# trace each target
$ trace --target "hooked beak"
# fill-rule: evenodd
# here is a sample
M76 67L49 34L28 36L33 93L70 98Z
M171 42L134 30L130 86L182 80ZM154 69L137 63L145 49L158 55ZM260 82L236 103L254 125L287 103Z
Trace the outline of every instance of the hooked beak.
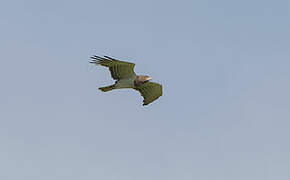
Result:
M152 78L151 77L147 77L146 80L147 81L152 80Z

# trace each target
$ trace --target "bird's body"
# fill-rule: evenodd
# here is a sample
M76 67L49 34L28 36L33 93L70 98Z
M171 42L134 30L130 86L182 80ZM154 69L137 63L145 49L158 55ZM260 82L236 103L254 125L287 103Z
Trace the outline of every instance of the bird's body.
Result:
M129 88L133 88L135 87L134 82L136 78L136 76L132 76L134 77L130 77L122 79L121 79L117 81L115 86L117 87L115 89Z
M106 92L115 89L132 88L140 92L144 99L143 101L143 105L146 105L152 102L158 98L162 95L162 87L161 85L157 83L150 82L148 81L152 79L148 76L144 75L136 75L133 69L135 65L134 63L124 62L126 61L120 61L107 56L104 56L104 58L97 56L92 56L94 57L90 57L94 60L90 63L93 63L97 65L101 65L109 68L112 78L116 80L115 84L108 86L99 88L101 91Z

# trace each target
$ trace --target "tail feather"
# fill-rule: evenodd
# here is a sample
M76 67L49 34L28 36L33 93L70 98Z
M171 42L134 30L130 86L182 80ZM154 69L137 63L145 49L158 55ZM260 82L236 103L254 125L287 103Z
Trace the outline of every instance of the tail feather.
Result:
M99 90L100 90L104 92L105 92L115 89L115 85L110 85L112 86L100 87Z

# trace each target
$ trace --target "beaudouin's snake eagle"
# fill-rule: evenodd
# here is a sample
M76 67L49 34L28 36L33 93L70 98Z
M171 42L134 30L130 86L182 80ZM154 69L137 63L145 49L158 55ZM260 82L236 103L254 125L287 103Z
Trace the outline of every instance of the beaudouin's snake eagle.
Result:
M108 86L99 88L101 91L106 92L114 89L131 88L132 88L140 92L141 96L144 98L143 102L143 106L148 104L154 101L159 98L162 94L162 85L158 84L159 83L150 82L151 78L149 76L143 75L136 75L134 71L134 68L135 64L133 63L122 61L107 56L101 57L97 56L93 56L91 57L92 61L90 63L97 65L108 67L111 74L111 77L115 80L116 80L115 84Z

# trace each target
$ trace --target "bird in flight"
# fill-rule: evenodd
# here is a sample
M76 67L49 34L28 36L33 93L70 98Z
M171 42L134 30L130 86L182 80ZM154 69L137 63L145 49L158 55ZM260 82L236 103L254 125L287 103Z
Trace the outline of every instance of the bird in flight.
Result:
M144 100L143 101L143 106L148 104L154 101L159 98L162 94L162 85L159 84L154 82L150 82L151 78L149 76L145 75L136 75L134 71L134 68L135 64L133 63L122 61L107 56L101 57L97 56L93 56L91 57L92 61L90 63L103 66L108 67L111 74L111 76L115 81L116 79L115 84L109 86L103 87L101 87L98 89L104 92L110 91L116 89L131 88L136 90L139 91Z

